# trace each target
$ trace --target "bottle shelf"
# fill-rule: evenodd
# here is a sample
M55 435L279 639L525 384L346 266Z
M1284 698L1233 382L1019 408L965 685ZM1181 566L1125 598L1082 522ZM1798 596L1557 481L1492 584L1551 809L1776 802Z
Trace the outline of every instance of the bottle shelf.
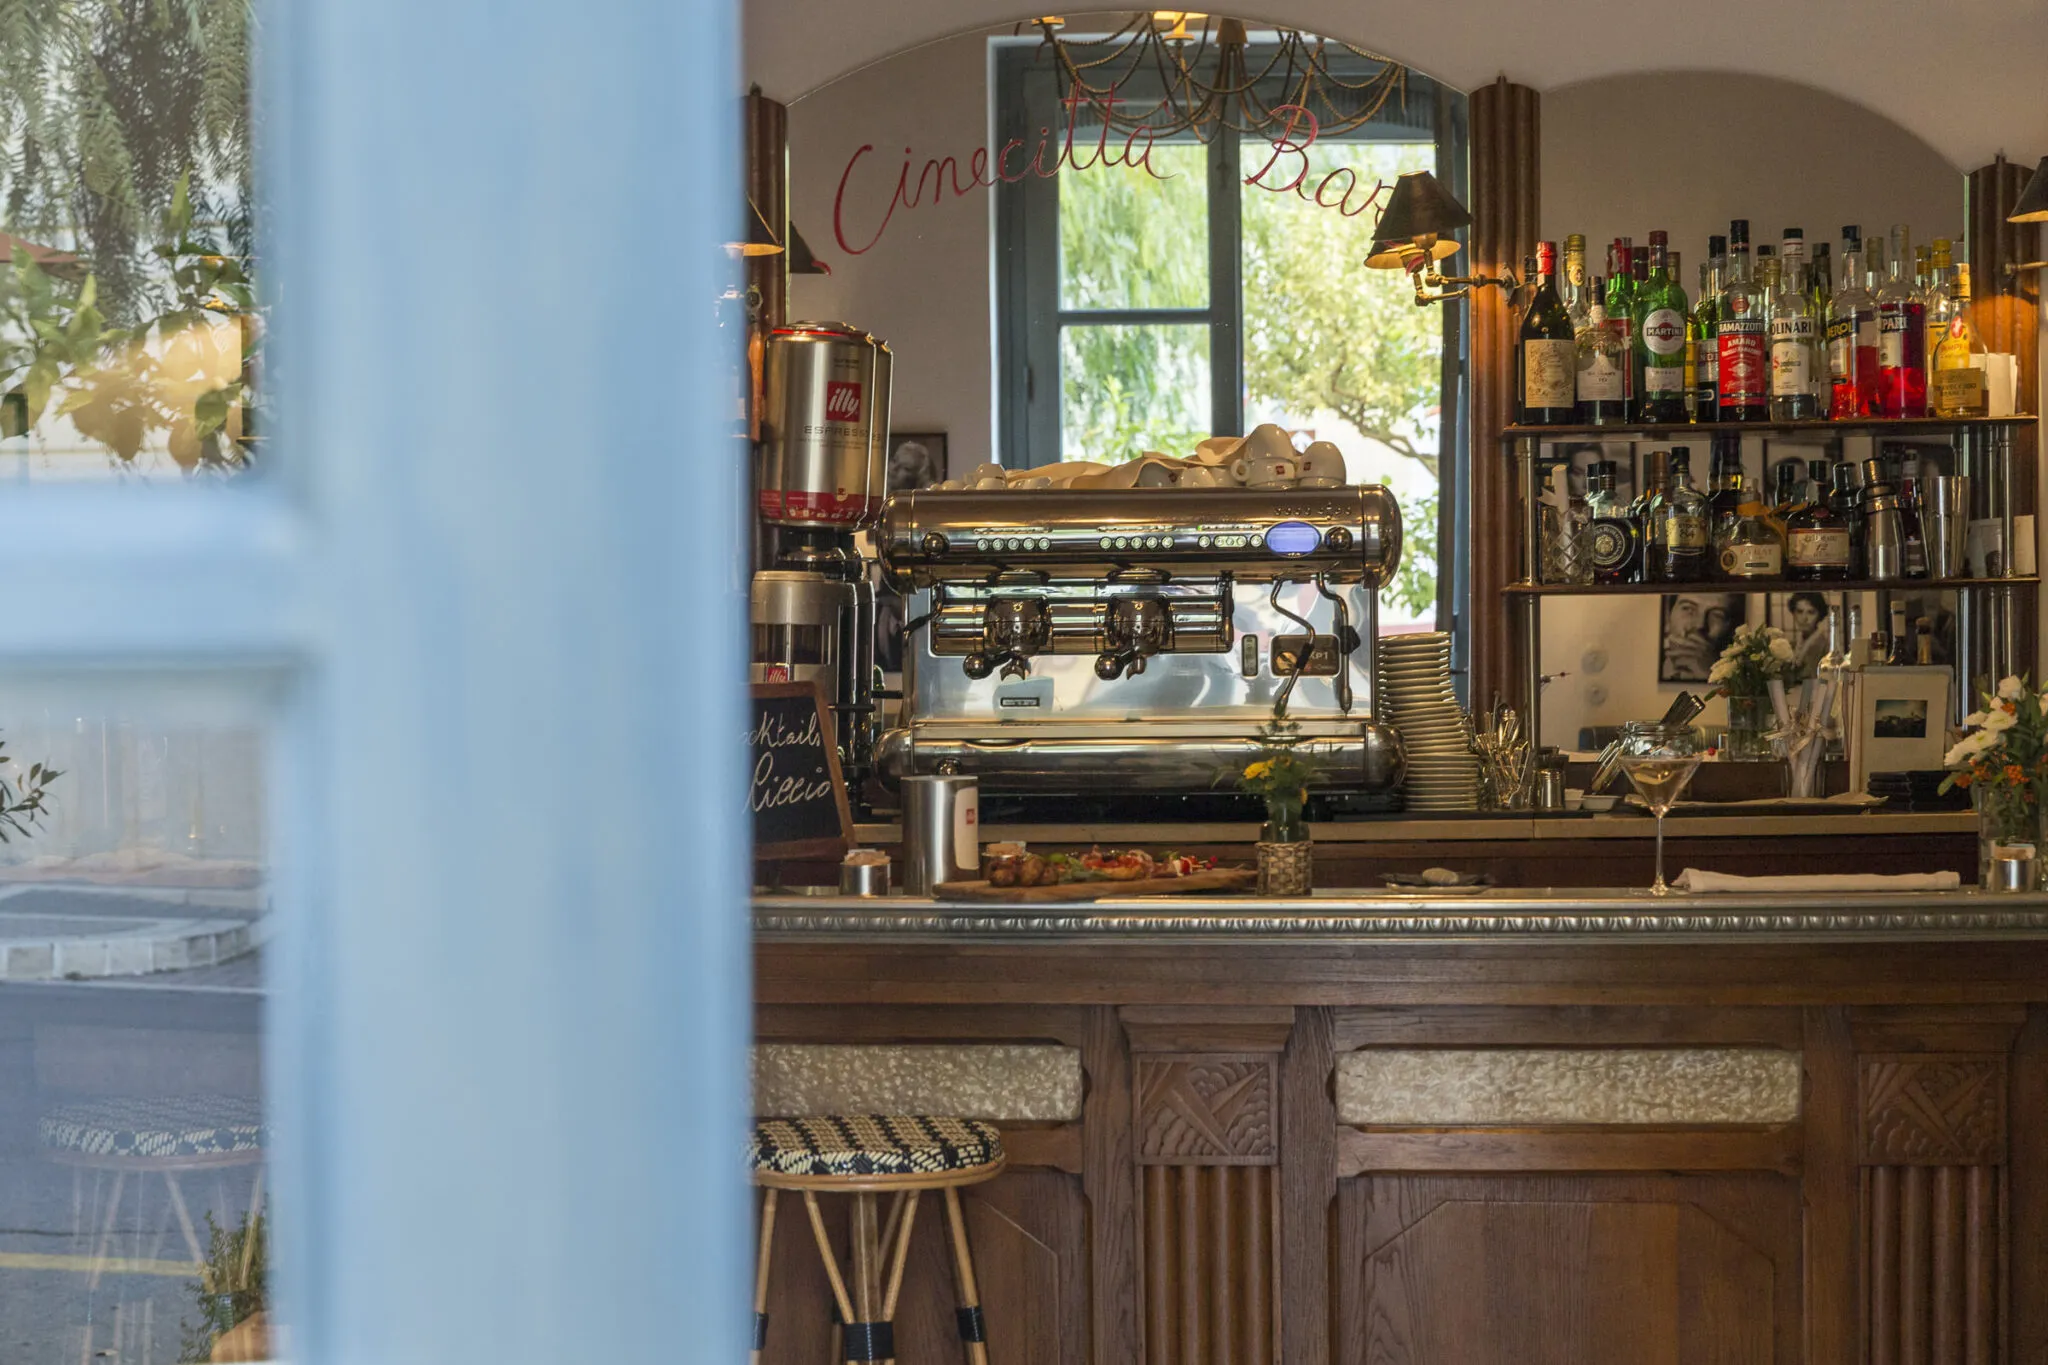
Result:
M2001 578L1911 579L1883 582L1867 580L1703 580L1692 582L1661 582L1610 584L1542 584L1512 583L1504 591L1514 596L1600 597L1714 591L1749 594L1802 591L1841 592L1955 590L2030 587L2040 583L2039 576L2017 576Z
M1793 434L1882 435L1935 434L1971 428L2018 427L2039 421L2035 414L2018 414L2010 416L1963 418L1872 419L1855 421L1747 422L1714 422L1659 425L1509 425L1501 431L1504 442L1533 437L1540 439L1664 439L1692 435L1731 433L1770 436Z

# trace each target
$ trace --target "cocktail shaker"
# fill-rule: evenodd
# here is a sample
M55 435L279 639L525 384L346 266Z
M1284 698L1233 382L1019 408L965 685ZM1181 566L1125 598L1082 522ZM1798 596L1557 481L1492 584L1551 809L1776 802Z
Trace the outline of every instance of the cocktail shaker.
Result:
M904 890L911 896L935 896L940 883L978 878L980 866L977 780L970 776L913 776L901 780Z
M1878 582L1902 581L1906 576L1906 545L1902 512L1899 497L1888 485L1878 485L1882 491L1866 496L1862 510L1865 574L1868 579Z
M1966 542L1970 511L1971 480L1969 476L1941 476L1923 481L1926 493L1921 510L1922 534L1929 578L1948 579L1967 576L1966 559Z

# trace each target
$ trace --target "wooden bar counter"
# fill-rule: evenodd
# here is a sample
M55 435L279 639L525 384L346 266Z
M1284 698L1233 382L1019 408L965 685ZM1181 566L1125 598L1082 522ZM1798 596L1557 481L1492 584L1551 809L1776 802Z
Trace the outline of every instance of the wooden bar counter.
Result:
M1537 890L1427 899L1344 892L1300 900L1151 898L1080 905L1002 906L791 895L756 899L757 1105L764 1112L946 1104L996 1121L1012 1154L1009 1170L969 1199L993 1362L1478 1365L1619 1360L1987 1365L2048 1360L2048 896L1966 892L1798 898ZM778 1237L769 1362L827 1360L830 1298L808 1237ZM932 1236L916 1243L897 1331L899 1360L957 1360L947 1263Z

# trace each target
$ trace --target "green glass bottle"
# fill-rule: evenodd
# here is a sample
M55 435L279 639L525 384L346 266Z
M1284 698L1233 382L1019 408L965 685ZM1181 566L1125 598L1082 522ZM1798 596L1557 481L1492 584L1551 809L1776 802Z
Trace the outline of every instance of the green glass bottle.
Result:
M1688 419L1683 361L1688 330L1689 303L1682 285L1672 276L1667 259L1667 233L1654 230L1650 235L1648 276L1633 303L1634 368L1639 381L1635 420L1641 424L1685 423Z
M1606 311L1610 324L1620 328L1631 359L1626 371L1622 421L1631 422L1636 419L1639 396L1633 359L1635 290L1631 269L1631 246L1628 238L1616 238L1609 247Z

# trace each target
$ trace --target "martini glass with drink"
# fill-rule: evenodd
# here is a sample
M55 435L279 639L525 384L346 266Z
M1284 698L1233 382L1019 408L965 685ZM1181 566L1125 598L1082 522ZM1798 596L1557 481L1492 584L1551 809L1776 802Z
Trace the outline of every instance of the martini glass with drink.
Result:
M1656 874L1650 893L1658 896L1671 894L1672 888L1665 882L1663 862L1664 818L1681 795L1701 761L1699 734L1689 725L1631 721L1624 729L1620 764L1632 786L1652 812L1656 821Z

